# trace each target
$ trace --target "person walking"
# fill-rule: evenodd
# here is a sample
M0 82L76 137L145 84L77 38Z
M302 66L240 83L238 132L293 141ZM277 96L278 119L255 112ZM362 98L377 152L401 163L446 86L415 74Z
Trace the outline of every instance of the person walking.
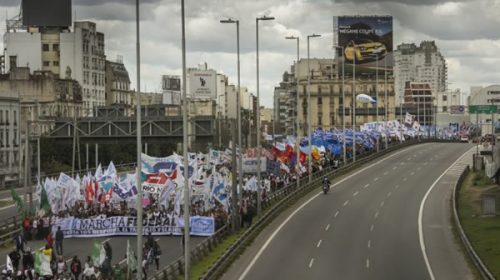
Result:
M57 230L55 235L56 253L59 255L63 255L63 243L64 235L63 230L62 232L60 225Z
M20 252L24 253L24 246L26 242L25 238L22 232L15 236L16 250L18 253Z

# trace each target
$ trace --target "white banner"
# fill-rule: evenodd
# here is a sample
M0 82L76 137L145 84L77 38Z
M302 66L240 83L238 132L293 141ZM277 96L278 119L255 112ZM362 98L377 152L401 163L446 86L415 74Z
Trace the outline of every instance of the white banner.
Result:
M242 169L243 173L257 173L258 163L258 159L257 157L251 158L243 157L242 162ZM267 161L265 156L263 156L262 158L261 156L260 167L260 171L262 172L266 172L266 165Z
M57 227L61 227L65 237L93 237L131 235L137 235L137 228L136 230L137 221L135 217L115 216L116 217L87 219L69 218L58 219L53 226L53 232L57 231ZM169 218L163 218L143 220L143 231L145 235L150 233L153 235L182 235L182 224L178 224L176 217ZM191 235L202 236L210 236L214 234L215 230L215 222L213 217L193 216L190 220Z

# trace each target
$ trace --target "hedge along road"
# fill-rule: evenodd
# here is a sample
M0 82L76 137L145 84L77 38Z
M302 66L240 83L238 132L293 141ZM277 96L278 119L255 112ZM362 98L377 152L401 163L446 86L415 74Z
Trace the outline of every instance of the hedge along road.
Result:
M425 194L446 169L471 146L466 144L437 143L413 146L387 156L347 177L336 185L328 195L315 194L291 213L292 209L281 216L257 237L254 243L226 272L222 279L265 279L271 276L275 279L431 279L430 272L425 263L419 239L418 222L419 209ZM465 274L463 268L457 267L448 272L446 279L463 279ZM432 200L427 200L425 207L429 206ZM431 263L431 267L439 264Z

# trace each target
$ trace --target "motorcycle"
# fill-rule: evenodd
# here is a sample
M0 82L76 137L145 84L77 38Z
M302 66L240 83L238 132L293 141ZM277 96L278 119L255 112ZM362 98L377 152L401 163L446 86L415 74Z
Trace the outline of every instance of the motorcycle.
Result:
M330 188L329 185L325 183L324 185L323 183L323 191L325 195L327 194Z

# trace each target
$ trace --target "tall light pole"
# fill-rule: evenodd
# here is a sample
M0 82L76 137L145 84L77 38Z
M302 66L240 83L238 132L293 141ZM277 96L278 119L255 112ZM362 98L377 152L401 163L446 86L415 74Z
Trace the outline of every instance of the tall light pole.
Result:
M256 141L257 153L257 213L261 213L261 169L260 171L261 165L261 156L260 135L261 137L260 128L260 100L259 77L259 21L266 21L273 20L276 18L267 16L257 17L256 20L256 65L257 101L257 122L256 126L257 134L256 138L257 142ZM274 134L273 139L274 141L275 136ZM273 121L276 122L276 120Z
M293 36L288 36L284 38L290 40L296 40L297 46L297 58L295 66L296 82L296 136L296 149L297 147L296 156L296 171L298 166L300 169L300 131L299 133L300 127L299 118L300 114L299 113L300 109L299 102L299 74L298 70L299 60L299 41L300 41L299 37ZM300 185L300 176L297 172L297 189Z
M379 112L378 107L379 102L378 97L378 74L379 62L379 58L377 54L376 57L376 84L375 88L376 100L376 127L378 133L379 129L378 131L379 122ZM377 137L376 142L377 147L376 150L378 153L379 149L379 137ZM387 135L386 136L387 138Z
M385 91L385 101L384 99L385 104L384 108L385 114L385 121L384 126L385 130L387 128L388 116L388 110L387 85L388 87L387 80L387 55L384 59L384 75L385 83L384 87ZM388 147L388 138L386 135L385 140L385 149L389 148Z
M136 76L137 81L136 98L136 112L137 154L136 180L136 184L138 191L136 202L137 220L137 279L142 279L142 262L143 256L142 251L143 227L142 216L143 218L142 197L141 166L142 142L141 134L142 130L141 119L141 109L140 86L140 19L139 6L140 8L139 0L136 0Z
M309 174L308 172L309 184L312 180L312 136L311 127L312 125L311 120L310 87L311 78L310 67L310 38L322 37L318 34L307 35L307 61L308 73L307 78L308 76L307 84L308 112L307 116L308 118L307 124L308 130L308 141L309 147L308 164L308 168Z
M352 114L353 118L352 127L353 135L352 150L352 154L353 162L355 162L356 156L356 136L355 132L356 118L356 111L355 113L356 105L356 101L355 96L356 92L355 85L355 75L356 55L356 47L357 46L353 45L353 71L352 92Z
M182 104L183 108L183 149L184 181L184 253L185 263L184 272L185 280L190 279L190 203L189 180L188 143L188 119L189 101L187 97L186 86L187 82L186 59L186 50L185 27L185 13L184 0L181 0L182 35L182 77L182 90L183 100Z
M240 63L239 40L239 20L228 19L219 21L224 24L236 24L237 56L237 78L238 86L237 84L236 105L237 111L236 122L232 123L238 126L238 136L240 147L240 168L238 173L240 174L240 186L242 183L242 164L241 160L242 156L241 152L241 128L240 115L241 111L240 90ZM237 150L233 136L233 149L232 153L233 167L233 178L231 194L232 205L232 209L233 213L237 213L237 203L238 197L237 197L236 174L236 154ZM238 222L237 215L233 215L233 230L236 230L238 226L237 224ZM232 128L233 134L235 131L234 126Z
M343 59L342 60L342 106L343 110L342 125L342 132L343 152L343 163L345 164L347 159L346 158L346 142L345 140L346 136L345 129L346 131L345 122L345 93L344 89L345 85L345 79L344 81L345 73L344 71L345 67L345 63L344 50L345 50L343 46L333 46L335 50L340 49L342 54Z

